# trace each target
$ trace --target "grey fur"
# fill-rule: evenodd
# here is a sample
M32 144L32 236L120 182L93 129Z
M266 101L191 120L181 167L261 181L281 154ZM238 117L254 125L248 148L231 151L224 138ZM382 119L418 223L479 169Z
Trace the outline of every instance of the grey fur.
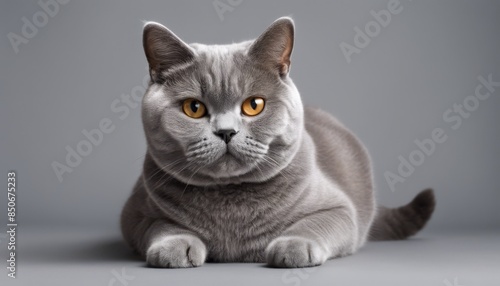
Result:
M202 265L206 260L222 262L265 262L274 267L303 267L319 265L331 258L352 254L366 242L376 213L370 160L365 149L355 136L333 117L320 110L303 107L299 93L289 76L290 56L293 47L294 27L291 18L279 18L257 40L229 45L186 44L165 27L155 23L147 23L144 29L144 45L150 68L152 81L144 97L142 107L143 123L148 145L143 172L123 210L121 223L123 235L128 244L145 258L149 265L159 267L189 267ZM428 193L423 199L402 209L384 210L377 219L372 236L376 239L404 238L420 229L429 218L433 207L433 195ZM188 118L181 110L182 101L188 98L198 99L207 106L208 115L199 119ZM265 110L254 118L241 114L241 104L247 98L256 94L266 99ZM239 133L227 144L213 133L228 127ZM416 217L421 218L417 224L404 223ZM395 236L394 229L406 228ZM421 215L399 215L408 212Z

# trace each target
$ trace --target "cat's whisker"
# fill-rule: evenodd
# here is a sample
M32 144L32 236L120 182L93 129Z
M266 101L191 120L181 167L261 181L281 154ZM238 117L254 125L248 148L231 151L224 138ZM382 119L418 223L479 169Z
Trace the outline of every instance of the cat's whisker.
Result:
M162 176L157 182L153 188L153 190L154 190L161 185L165 184L170 179L176 175L180 173L186 169L187 168L191 167L193 164L193 162L189 162L189 163L178 171L174 172L170 174L166 172ZM161 180L168 174L170 175L163 181Z
M134 160L133 162L136 163L139 159L144 158L147 156L147 153L135 159Z
M276 163L274 163L268 159L272 159L269 157L264 156L264 157L261 158L265 161L263 162L265 162L270 164L272 168L273 167L279 167L279 165L276 161ZM282 170L277 173L281 175L287 180L289 180L289 179L285 174L284 170Z
M184 159L180 158L171 163L164 166L159 166L159 169L155 172L148 178L146 179L149 181L151 179L160 172L162 171L166 173L167 173L167 169L165 168L168 168L178 164L182 162L183 160Z
M274 164L275 167L280 167L280 165L278 161L277 161L267 154L263 157L267 160L270 161ZM273 154L277 156L280 156L280 154L271 150L270 149L268 153L269 153ZM283 169L279 172L287 173L289 175L293 176L292 174L285 169Z
M209 164L206 164L200 167L196 170L193 173L186 184L185 189L184 187L183 191L181 195L181 199L182 198L187 188L188 187L191 180L196 173L201 169L208 165Z
M258 164L257 163L256 167L259 171L263 177L265 177L264 174Z
M283 158L283 155L282 154L275 151L271 149L270 149L266 152L273 155L274 155L279 158Z

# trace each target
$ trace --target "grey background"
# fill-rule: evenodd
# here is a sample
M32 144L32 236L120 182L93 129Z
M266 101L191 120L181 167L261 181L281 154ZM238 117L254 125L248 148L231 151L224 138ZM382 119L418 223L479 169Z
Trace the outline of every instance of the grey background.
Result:
M434 216L422 236L427 237L447 232L437 248L457 232L472 237L495 232L480 244L498 246L500 188L498 183L500 134L500 88L455 130L441 118L444 112L474 93L480 75L500 82L500 1L419 1L401 0L402 11L364 48L347 63L339 46L343 42L353 45L354 26L362 27L373 19L369 11L386 9L388 1L244 1L219 17L211 1L72 1L59 7L60 11L15 53L7 37L9 31L21 35L22 17L31 18L40 8L36 1L2 1L0 8L0 184L6 187L8 170L16 170L18 179L18 219L21 235L25 230L25 260L33 263L29 277L44 271L38 263L61 249L49 248L69 240L86 241L82 236L64 236L97 230L118 240L118 215L140 171L145 150L145 141L140 120L140 107L130 108L130 114L122 120L110 107L112 102L141 84L148 70L141 43L143 20L160 21L187 42L229 43L256 38L272 21L281 16L292 16L296 24L296 35L291 74L306 105L319 106L333 114L360 137L372 155L378 200L382 205L395 206L408 202L419 190L430 186L436 190L438 205ZM396 184L396 192L391 192L384 178L384 171L396 172L400 155L407 157L416 147L413 140L430 138L433 128L443 128L448 137L404 183ZM97 129L102 118L112 119L115 129L76 167L59 182L51 166L53 160L65 164L66 146L74 148L84 137L81 130ZM470 285L492 283L493 275L485 267L482 276L470 274ZM46 252L37 252L37 235L49 235L54 228L59 232L58 239L46 238ZM490 265L499 265L499 258L491 254L487 247L481 252L469 249L479 260L488 259ZM468 264L460 264L461 270L438 273L436 283L470 269ZM370 244L359 255L377 251L376 244ZM6 213L5 194L0 209L2 219ZM119 263L104 272L106 278L112 268L122 269ZM236 271L246 272L245 266L236 265ZM394 263L406 255L397 254ZM323 281L335 279L325 274ZM67 249L76 249L77 245L68 245ZM472 240L463 245L475 244Z

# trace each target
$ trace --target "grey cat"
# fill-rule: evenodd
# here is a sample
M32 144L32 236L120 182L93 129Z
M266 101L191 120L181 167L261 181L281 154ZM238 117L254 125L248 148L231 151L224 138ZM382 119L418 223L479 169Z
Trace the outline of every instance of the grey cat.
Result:
M408 205L394 209L375 206L371 166L366 150L356 137L334 118L321 110L303 107L299 93L289 75L291 54L294 42L294 23L289 17L276 20L257 40L228 45L187 44L165 27L156 23L147 23L144 28L143 43L150 69L151 81L142 103L142 118L148 146L143 172L122 212L121 225L124 238L131 247L143 256L150 266L175 268L201 266L205 261L224 262L264 262L273 267L304 267L320 265L329 259L352 254L369 239L376 240L403 239L416 233L427 223L434 209L435 201L432 189L423 191Z

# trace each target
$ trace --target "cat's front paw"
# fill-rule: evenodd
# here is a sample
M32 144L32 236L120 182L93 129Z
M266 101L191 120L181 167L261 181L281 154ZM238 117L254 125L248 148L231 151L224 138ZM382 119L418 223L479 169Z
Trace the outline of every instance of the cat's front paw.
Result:
M158 239L157 241L154 241L148 249L146 255L146 260L149 266L165 268L184 268L201 266L205 261L207 253L204 243L198 238L192 235L169 235Z
M320 244L313 240L300 237L278 237L271 242L266 249L265 253L268 265L274 267L292 268L317 266L322 264L327 260L328 256L327 251L320 246Z

